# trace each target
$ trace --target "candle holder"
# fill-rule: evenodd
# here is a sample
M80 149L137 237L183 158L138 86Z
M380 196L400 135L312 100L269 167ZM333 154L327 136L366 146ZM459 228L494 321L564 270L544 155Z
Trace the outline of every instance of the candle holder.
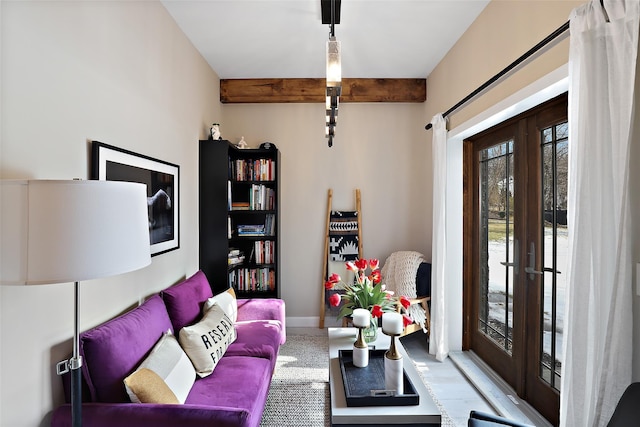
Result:
M390 333L383 328L383 332L390 337L390 348L385 352L384 359L385 381L385 388L388 390L394 390L396 395L400 395L404 394L404 377L403 360L402 355L397 351L396 339L402 334Z
M368 366L369 358L369 349L367 344L364 338L364 327L358 327L358 333L357 338L353 346L353 363L355 367L363 368Z
M385 353L385 357L390 359L393 360L398 360L402 359L402 355L398 352L396 344L396 339L402 334L386 334L390 336L390 348Z
M368 366L369 358L369 350L364 335L364 330L370 323L370 311L360 308L353 311L353 325L358 328L358 333L357 338L353 346L353 362L354 366L362 368Z
M357 327L358 331L356 340L354 343L354 347L361 348L368 348L368 346L365 340L364 335L364 327Z

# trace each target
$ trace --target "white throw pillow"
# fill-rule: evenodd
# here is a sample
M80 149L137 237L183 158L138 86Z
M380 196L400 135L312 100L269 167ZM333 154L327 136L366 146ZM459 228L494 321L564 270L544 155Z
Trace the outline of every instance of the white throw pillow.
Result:
M234 324L237 320L237 314L238 312L236 295L232 287L228 290L220 293L208 299L205 303L203 307L203 316L214 304L218 304L225 312L227 316Z
M211 374L228 347L236 338L236 333L234 325L225 312L218 304L214 304L205 314L201 321L193 325L182 328L179 334L179 341L182 347L194 365L197 374L201 377L205 377Z
M126 390L132 402L137 403L168 403L183 404L187 397L194 383L196 377L194 367L174 336L169 331L162 336L149 355L134 372L124 380Z

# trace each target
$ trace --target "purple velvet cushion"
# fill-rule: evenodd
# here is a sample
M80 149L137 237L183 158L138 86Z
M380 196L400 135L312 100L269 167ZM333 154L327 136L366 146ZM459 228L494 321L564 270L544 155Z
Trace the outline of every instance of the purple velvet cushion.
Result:
M225 355L220 360L218 365L211 375L197 380L189 393L185 404L205 405L241 409L245 410L250 414L245 426L259 426L269 390L272 373L269 360L261 358L234 356Z
M162 291L161 296L164 301L176 335L183 327L194 323L201 318L202 308L205 301L213 296L211 288L207 279L202 271L198 271L194 275L187 279Z
M236 339L226 350L225 356L248 356L268 359L271 363L271 370L274 371L276 361L279 351L281 336L280 325L278 321L257 320L255 321L244 321L235 323L236 335Z
M238 312L237 321L262 320L277 320L280 324L280 329L281 337L280 344L286 343L285 303L283 299L267 298L255 298L251 299L237 299Z
M137 367L161 337L164 332L171 329L171 323L162 300L158 295L154 295L138 307L118 317L85 332L80 335L80 354L83 358L82 373L88 387L91 401L98 402L130 402L122 380Z

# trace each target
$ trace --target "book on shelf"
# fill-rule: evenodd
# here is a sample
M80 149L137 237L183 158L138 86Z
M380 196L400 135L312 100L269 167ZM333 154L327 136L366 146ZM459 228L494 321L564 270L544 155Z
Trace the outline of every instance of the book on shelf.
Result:
M275 193L274 189L268 187L263 184L252 184L249 193L249 202L248 202L250 210L275 210Z
M264 241L254 241L254 249L252 253L255 255L255 264L270 264L274 263L275 256L275 242L268 240Z
M250 203L245 201L232 201L231 204L231 210L249 210L250 208Z
M275 215L273 214L267 214L265 217L265 235L271 236L275 236Z
M251 225L237 225L236 229L237 229L238 236L265 236L265 228L264 224L253 224Z
M228 255L228 265L231 266L243 263L245 259L245 255L244 254L240 249L236 248L229 248Z
M275 270L265 267L260 268L242 268L229 272L229 282L234 289L241 292L266 292L275 290Z
M245 259L244 255L240 255L240 256L229 257L228 260L228 265L231 266L243 263Z
M230 170L230 175L237 181L274 181L276 176L276 161L268 158L252 159L233 159L229 158Z

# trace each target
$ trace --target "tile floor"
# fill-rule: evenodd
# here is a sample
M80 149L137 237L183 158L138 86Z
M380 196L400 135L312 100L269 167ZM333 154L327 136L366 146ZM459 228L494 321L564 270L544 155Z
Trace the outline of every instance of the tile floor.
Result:
M470 352L452 352L448 358L442 362L437 361L434 357L428 354L428 344L424 335L418 332L401 339L402 343L407 351L411 356L434 393L436 398L442 405L456 427L466 427L470 410L476 410L501 415L537 427L550 427L550 425L525 402L519 400L514 392L506 385L500 382L482 362ZM297 333L321 334L327 331L316 328L290 328Z
M538 427L550 427L550 424L525 402L520 400L512 389L493 374L476 356L468 352L452 352L449 357L442 362L437 361L434 356L428 355L428 343L424 335L420 333L415 333L401 339L405 348L414 360L419 370L430 386L436 398L443 406L449 416L457 427L466 427L470 411L475 410L504 416L508 418Z

